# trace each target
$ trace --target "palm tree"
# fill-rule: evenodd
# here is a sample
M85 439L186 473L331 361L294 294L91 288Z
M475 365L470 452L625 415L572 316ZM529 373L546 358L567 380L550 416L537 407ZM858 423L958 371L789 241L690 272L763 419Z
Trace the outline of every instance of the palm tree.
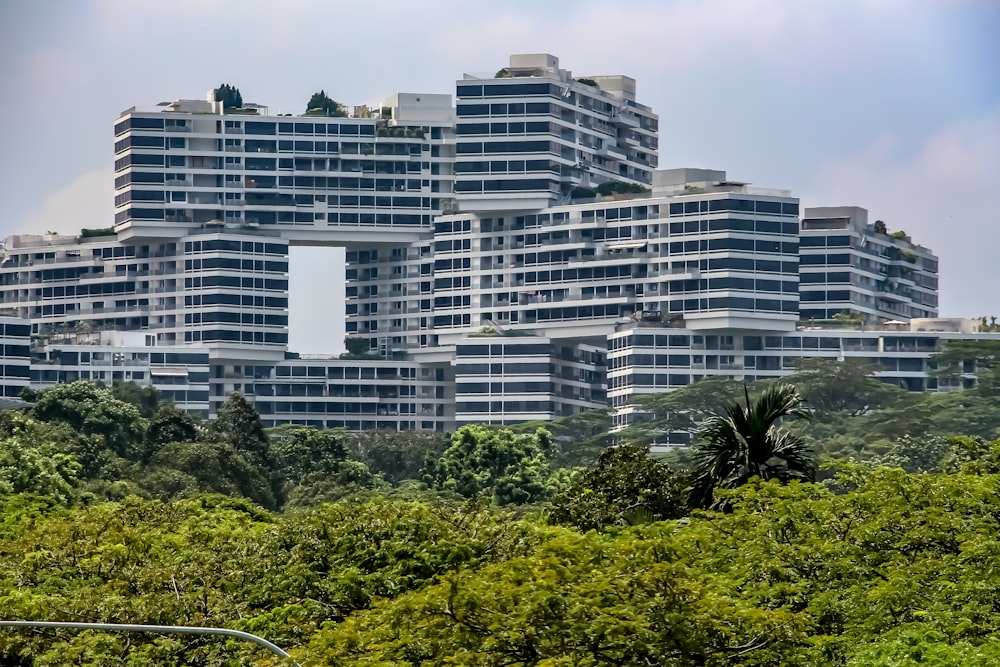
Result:
M783 484L793 480L814 481L816 469L813 453L801 438L778 427L777 423L784 417L811 418L810 412L803 405L803 399L792 385L778 384L767 388L752 402L748 390L744 385L745 407L737 402L728 404L721 412L710 417L699 432L702 442L694 451L695 481L689 493L689 501L692 507L713 507L714 488L734 488L742 485L755 476L765 479L779 479Z

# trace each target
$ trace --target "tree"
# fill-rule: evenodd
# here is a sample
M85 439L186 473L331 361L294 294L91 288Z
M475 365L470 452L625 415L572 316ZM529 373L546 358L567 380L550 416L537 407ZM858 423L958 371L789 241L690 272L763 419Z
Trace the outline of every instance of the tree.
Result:
M948 439L938 436L915 437L910 435L905 435L893 441L885 453L877 455L868 460L869 465L901 468L908 473L920 473L935 472L940 469L943 459L951 451L952 445Z
M151 453L172 442L193 442L199 438L198 427L193 417L188 413L171 404L164 404L156 412L150 421L147 433L147 451Z
M278 509L279 501L274 494L267 470L263 470L228 444L219 442L174 442L163 447L152 458L150 467L140 481L141 485L154 495L164 500L204 493L220 493L232 496L242 496L270 509Z
M127 382L115 381L111 387L112 395L119 400L134 406L139 410L141 416L147 419L152 417L159 407L161 400L159 392L152 386L141 387L134 382Z
M633 444L646 445L657 443L678 442L686 445L697 432L703 422L726 405L729 401L736 400L742 388L743 384L729 377L714 376L704 378L687 386L670 391L637 396L632 402L643 417L618 434L626 441Z
M989 372L1000 367L1000 340L951 340L943 341L943 350L930 356L930 360L935 367L931 374L940 379L954 383L958 383L965 374Z
M610 409L589 409L570 415L559 417L551 421L532 421L514 425L509 428L516 433L533 433L539 428L544 428L551 433L553 445L552 462L553 466L569 468L594 465L600 456L612 443L613 437L610 431L613 425Z
M269 441L258 414L254 407L238 392L234 392L218 410L216 419L211 424L212 431L219 440L231 446L257 465L273 468L273 460L269 447Z
M690 482L688 474L674 470L665 464L650 457L647 448L633 445L622 445L605 450L600 456L596 467L577 476L569 490L558 495L553 501L550 519L555 523L572 525L582 530L601 529L607 526L681 518L687 514L686 489Z
M214 97L216 101L223 103L224 110L235 108L242 108L243 104L242 96L239 89L226 83L224 83L214 90Z
M81 466L72 455L61 452L53 439L58 433L22 414L13 413L6 417L4 427L5 434L0 437L0 495L28 493L49 496L60 502L68 502L74 497L74 488Z
M700 430L701 443L696 446L694 455L695 481L690 494L690 505L705 508L713 504L715 488L738 488L752 478L776 479L784 483L794 480L811 481L815 480L816 466L812 453L801 438L779 427L779 421L788 417L809 419L811 415L802 405L802 398L792 385L777 384L767 388L751 402L748 388L744 388L745 406L736 402L728 404L721 413L711 417Z
M410 431L366 430L347 435L352 456L392 485L397 486L406 480L420 480L422 469L439 458L449 445L449 440L446 435L432 432Z
M358 357L366 354L369 352L370 348L368 340L364 338L353 336L346 336L344 342L348 355Z
M845 412L856 416L897 403L909 393L904 390L876 379L873 374L881 370L881 365L868 359L848 358L841 360L817 358L801 358L796 361L796 373L782 381L794 385L810 408L822 413L835 412Z
M626 194L645 193L651 191L647 187L637 184L620 181L607 181L598 185L596 189L596 193L601 196L606 196L614 194Z
M343 106L329 97L322 90L312 95L307 105L306 111L312 113L318 112L328 116L346 116Z
M885 222L881 220L875 220L873 227L874 233L886 235L887 233L887 227Z
M347 450L345 434L342 430L319 430L311 426L288 424L269 429L267 435L271 451L271 457L275 462L276 470L286 480L297 485L307 475L311 473L334 474L347 458Z
M435 489L454 492L466 497L488 496L498 505L517 504L544 501L549 495L547 483L551 473L545 451L550 451L551 439L547 431L540 429L533 435L516 435L509 429L494 430L477 424L459 428L452 436L451 444L431 467L424 474L424 482Z
M139 460L142 454L146 425L137 408L114 397L110 389L82 380L67 384L59 384L41 392L32 410L32 414L41 421L66 423L81 434L100 437L105 445L116 455L132 461ZM88 462L80 460L86 466Z

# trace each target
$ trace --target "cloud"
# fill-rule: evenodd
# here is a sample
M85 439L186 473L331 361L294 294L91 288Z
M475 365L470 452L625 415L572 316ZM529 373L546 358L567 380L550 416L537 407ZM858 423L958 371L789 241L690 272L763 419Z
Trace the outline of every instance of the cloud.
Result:
M848 158L821 164L810 195L803 196L804 205L859 205L868 208L872 219L884 219L891 229L906 229L918 243L929 247L941 257L941 313L952 316L975 316L985 314L1000 314L1000 293L995 288L1000 240L1000 215L995 203L1000 185L1000 105L976 117L945 127L911 150L893 134L883 135L863 152Z
M101 228L110 226L113 221L114 176L111 169L88 172L49 195L42 203L38 210L12 226L9 230L5 230L4 234L43 234L49 231L71 234L78 233L81 228Z

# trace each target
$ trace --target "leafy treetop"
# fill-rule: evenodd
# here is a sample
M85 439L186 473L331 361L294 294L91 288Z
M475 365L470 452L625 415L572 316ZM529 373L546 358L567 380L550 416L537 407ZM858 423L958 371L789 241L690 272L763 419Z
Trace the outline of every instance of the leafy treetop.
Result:
M341 104L330 98L322 89L312 95L307 104L307 113L316 113L329 116L346 116L346 112Z
M236 108L242 108L243 104L243 99L239 89L226 83L224 83L214 90L214 94L215 100L223 103L224 110Z

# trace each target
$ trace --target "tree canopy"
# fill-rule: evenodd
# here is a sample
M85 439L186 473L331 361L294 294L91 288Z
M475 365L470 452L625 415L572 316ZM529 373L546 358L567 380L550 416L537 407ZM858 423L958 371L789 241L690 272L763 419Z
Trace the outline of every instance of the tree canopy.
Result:
M214 94L215 100L223 103L224 110L243 107L243 98L238 88L224 83L214 90Z
M307 103L306 112L311 113L318 113L329 116L346 116L346 112L341 104L332 99L322 90L312 95Z
M677 430L691 435L695 445L661 457L627 440L635 428L608 435L606 414L595 412L557 421L552 430L472 425L451 434L350 433L296 425L264 430L251 402L236 394L209 425L133 388L67 385L38 392L31 411L0 413L0 618L207 625L251 631L287 648L302 665L427 665L594 666L949 666L989 664L1000 658L999 572L1000 420L997 384L982 381L998 370L977 362L978 386L936 394L905 394L871 384L871 368L802 367L795 384L706 382L646 400L654 440ZM0 663L14 665L106 664L189 666L276 664L251 645L207 638L0 629ZM821 482L812 481L810 447L828 456ZM709 475L710 502L686 492ZM613 436L627 443L605 448Z

